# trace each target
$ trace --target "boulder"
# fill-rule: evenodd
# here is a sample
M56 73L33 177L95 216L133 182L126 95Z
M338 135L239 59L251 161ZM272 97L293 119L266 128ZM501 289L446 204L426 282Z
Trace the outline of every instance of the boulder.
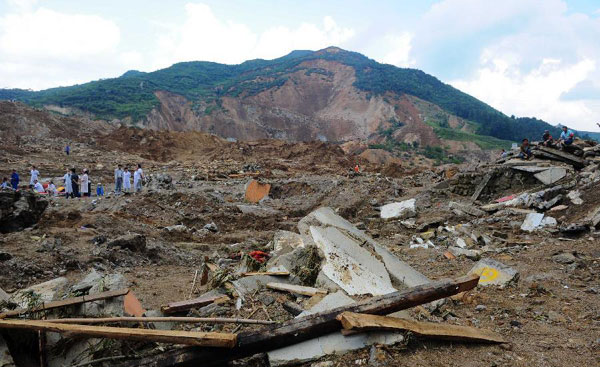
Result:
M44 302L49 302L57 299L65 292L68 281L66 277L60 277L52 280L35 285L18 291L13 294L10 301L17 304L22 308L26 308L30 306Z
M146 237L142 235L138 234L127 234L109 242L108 242L107 246L110 247L115 247L115 246L128 249L134 252L143 252L146 248Z
M381 207L380 216L383 219L405 219L417 216L416 215L416 199L410 199L405 201L392 203L385 205Z
M37 223L48 206L48 202L46 198L29 191L0 191L0 233L8 233L22 230Z

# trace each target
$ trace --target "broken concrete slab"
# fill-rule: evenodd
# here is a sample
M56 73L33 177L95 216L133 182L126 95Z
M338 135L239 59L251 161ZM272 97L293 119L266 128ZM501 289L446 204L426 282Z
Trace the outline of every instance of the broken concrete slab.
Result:
M326 207L322 207L312 212L301 220L298 225L299 232L303 239L305 245L315 244L310 231L311 226L331 227L335 227L348 234L348 236L357 239L362 243L370 245L374 250L382 259L389 274L395 281L402 283L409 287L413 287L431 282L428 278L395 256L388 250L381 246L368 235L354 226L348 221L336 214L331 208Z
M531 213L527 215L521 227L521 230L530 232L540 227L541 224L544 217L544 213Z
M310 226L310 233L317 247L323 251L325 256L325 263L322 269L323 273L350 295L362 295L367 294L382 295L396 291L382 262L378 260L375 256L361 246L361 243L334 227L318 227Z
M499 262L492 259L482 259L470 270L469 274L476 274L480 276L479 285L487 286L490 285L495 285L504 286L509 284L514 281L518 280L519 274L516 270Z
M416 216L416 205L415 207L416 199L410 199L401 202L397 202L388 204L381 207L380 216L383 219L405 219L410 218Z
M49 302L58 299L58 296L65 292L68 281L66 277L60 277L55 279L32 286L15 292L11 297L10 301L17 304L22 308L26 308L31 305L32 302L37 303Z
M472 216L479 217L483 216L486 214L484 211L477 208L471 205L463 204L455 202L450 202L448 205L450 209L454 209L463 212Z
M525 172L534 173L538 173L544 171L548 169L548 167L530 166L525 166L521 165L519 166L515 166L511 167L512 169L521 171Z
M261 183L256 180L251 180L246 184L245 193L245 199L249 202L253 203L257 203L261 200L265 198L269 193L271 188L271 184Z
M0 289L0 303L4 302L8 302L10 298L10 295L7 293L1 288Z
M456 257L464 256L472 260L479 260L481 256L481 251L478 250L466 249L452 246L447 249Z
M534 177L543 183L543 184L548 185L555 183L565 177L567 173L567 169L560 167L551 167L538 173L534 174Z
M300 313L297 317L301 317L333 309L339 307L346 306L355 303L353 299L349 297L342 291L338 291L331 294L326 295L324 298L311 308Z
M583 204L583 201L580 196L581 196L581 193L577 190L572 190L566 195L574 205L579 205Z
M274 234L273 241L273 248L274 252L273 257L280 256L284 254L288 253L300 247L304 247L304 243L301 236L299 234L289 231L279 230Z

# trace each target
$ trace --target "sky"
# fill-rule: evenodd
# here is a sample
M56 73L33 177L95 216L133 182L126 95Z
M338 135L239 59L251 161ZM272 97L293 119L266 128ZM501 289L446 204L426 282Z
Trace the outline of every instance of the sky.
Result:
M542 118L550 123L567 125L578 130L599 131L600 115L600 0L383 0L305 1L179 0L0 0L0 88L20 88L37 90L119 76L128 70L152 71L183 61L201 60L233 64L256 58L270 59L282 56L296 49L316 50L331 46L359 52L379 62L420 69L510 115Z

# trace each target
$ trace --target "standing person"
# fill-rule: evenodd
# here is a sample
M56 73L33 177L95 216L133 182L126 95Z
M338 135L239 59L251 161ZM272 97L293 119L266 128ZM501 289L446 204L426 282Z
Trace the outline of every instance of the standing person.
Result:
M80 197L79 186L79 177L76 173L76 172L75 168L72 168L71 171L71 178L73 193L73 197L77 197L78 198Z
M67 145L65 147L65 152L67 156L70 154L70 146L68 142Z
M115 168L115 193L117 194L121 193L122 189L123 179L123 175L122 166L120 165L119 164L116 170Z
M81 178L81 192L82 196L90 196L89 189L89 178L87 169L83 169L83 174Z
M18 186L20 179L18 173L13 169L11 176L11 184L13 188L15 191L18 190Z
M34 165L32 168L30 172L31 176L30 181L30 188L33 188L35 181L37 181L39 176L39 172Z
M126 166L123 173L123 188L125 192L129 192L131 189L131 173Z
M67 170L67 173L63 176L65 188L66 198L68 199L69 197L73 198L73 188L71 174L69 170Z
M142 188L142 181L144 177L143 171L141 167L141 164L138 164L138 167L134 174L134 186L135 192L141 192Z

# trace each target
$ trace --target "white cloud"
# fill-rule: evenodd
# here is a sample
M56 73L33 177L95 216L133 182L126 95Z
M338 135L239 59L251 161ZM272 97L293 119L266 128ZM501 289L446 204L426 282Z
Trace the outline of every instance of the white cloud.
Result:
M120 53L117 48L120 42L120 29L114 22L95 15L77 14L67 14L44 8L33 9L34 1L13 1L15 8L13 12L0 17L0 87L12 87L41 89L50 87L80 83L104 77L112 76L136 65L142 58L134 52Z
M512 60L506 60L499 57L491 59L486 55L487 64L478 71L475 78L468 80L458 80L451 82L452 85L488 103L492 106L508 114L513 114L519 116L534 116L555 123L567 124L579 130L592 129L594 121L600 118L600 111L595 111L584 101L561 101L561 95L569 91L587 78L597 69L596 61L589 59L584 59L574 64L565 64L559 60L551 59L545 59L534 69L524 75L520 70L520 64Z
M164 67L176 62L195 60L206 60L231 64L239 63L249 59L258 58L273 58L281 56L295 49L318 49L333 45L340 45L352 37L355 32L351 29L338 26L332 17L328 16L324 17L321 25L306 23L301 23L296 29L285 26L273 26L260 33L256 33L246 25L218 18L208 5L202 4L189 3L185 5L186 19L181 25L173 28L159 39L155 61L151 68Z
M409 67L414 66L415 62L410 53L411 52L413 35L407 32L397 35L387 35L384 39L385 43L384 48L387 52L381 59L382 62L401 67Z

